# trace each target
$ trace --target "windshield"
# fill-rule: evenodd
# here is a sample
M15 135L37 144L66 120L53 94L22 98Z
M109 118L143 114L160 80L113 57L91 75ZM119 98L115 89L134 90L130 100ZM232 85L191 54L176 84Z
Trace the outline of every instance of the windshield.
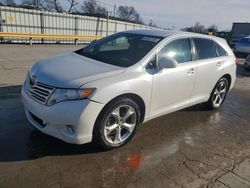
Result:
M118 33L105 38L95 42L80 50L76 51L76 53L105 63L117 66L124 67L128 67L135 64L140 60L158 43L162 40L162 37L149 36L145 35L134 34L124 33Z

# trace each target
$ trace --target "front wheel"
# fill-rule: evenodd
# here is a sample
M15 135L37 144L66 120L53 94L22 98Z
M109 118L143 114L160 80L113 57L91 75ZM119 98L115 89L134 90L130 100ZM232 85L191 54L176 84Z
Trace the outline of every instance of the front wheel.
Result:
M136 131L137 126L140 121L140 110L138 105L132 100L128 98L122 98L115 100L108 104L100 114L95 125L94 136L95 140L105 149L112 149L117 148L125 144L131 140L134 135Z
M229 84L227 79L223 77L217 83L213 90L207 103L208 108L211 109L217 109L221 106L225 99L226 98L229 87Z

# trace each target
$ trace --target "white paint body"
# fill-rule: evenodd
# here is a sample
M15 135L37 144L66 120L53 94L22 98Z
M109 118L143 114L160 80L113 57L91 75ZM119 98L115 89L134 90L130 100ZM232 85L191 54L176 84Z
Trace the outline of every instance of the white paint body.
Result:
M134 94L139 96L145 102L145 113L144 122L157 117L200 103L208 101L211 93L218 80L224 75L228 74L231 78L230 90L233 87L236 76L235 56L227 44L224 39L209 36L183 32L169 33L165 31L145 31L128 31L142 34L161 35L165 35L163 40L158 44L145 56L136 64L127 68L122 68L102 63L73 53L60 56L35 64L30 71L31 74L36 74L38 81L54 87L65 88L98 88L88 99L71 101L65 101L51 106L47 106L35 101L28 95L24 85L22 92L22 96L28 121L41 131L48 134L70 143L81 144L91 142L94 125L99 114L108 102L117 97L124 94ZM180 38L190 38L188 37L208 38L214 40L222 46L227 52L228 56L196 61L180 64L175 68L163 69L155 74L150 74L145 68L150 58L154 55L164 46L171 41ZM40 118L48 126L44 127L40 126L32 117L30 113ZM73 125L76 133L72 134L67 130L66 125ZM216 66L219 61L220 66ZM192 68L192 73L189 72Z

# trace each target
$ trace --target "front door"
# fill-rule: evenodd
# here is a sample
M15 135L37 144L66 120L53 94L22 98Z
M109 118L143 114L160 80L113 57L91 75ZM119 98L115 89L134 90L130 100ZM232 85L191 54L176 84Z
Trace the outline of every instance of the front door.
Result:
M160 70L156 71L156 73L152 75L153 79L152 95L150 111L150 115L152 118L189 106L190 102L190 98L194 87L196 76L196 62L192 61L193 57L192 57L190 41L188 38L182 38L180 39L176 39L169 42L161 49L157 55L156 61L159 61L162 57L166 56L175 59L178 63L177 68L167 68Z

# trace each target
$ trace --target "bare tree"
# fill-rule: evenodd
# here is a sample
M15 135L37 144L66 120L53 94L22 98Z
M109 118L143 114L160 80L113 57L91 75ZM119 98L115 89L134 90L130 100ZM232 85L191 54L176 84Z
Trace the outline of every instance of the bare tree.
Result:
M40 10L43 10L55 12L64 12L64 10L62 6L61 5L59 0L23 0L22 5L27 6L33 7Z
M119 6L117 12L118 17L121 19L128 21L137 22L137 23L142 22L142 19L141 19L139 14L135 9L133 6Z
M23 0L21 4L21 5L35 8L41 10L52 11L59 12L63 12L63 9L59 2L59 0Z
M194 26L184 28L184 29L181 30L191 32L202 33L206 33L207 31L207 30L204 25L203 25L198 22L197 21L194 25Z
M200 33L215 32L215 33L218 32L218 28L215 24L211 25L206 28L204 25L200 24L200 22L197 22L192 26L181 29L184 31L193 32Z
M194 27L194 32L201 33L203 33L207 31L204 25L203 25L198 22L197 23L196 22L194 26L193 29Z
M157 27L157 26L153 21L151 18L148 25L153 27Z
M59 12L59 13L64 11L59 1L60 0L44 0L44 4L45 8L51 11L54 11Z
M98 15L96 14L102 15L106 15L107 13L107 9L104 7L99 5L96 0L85 0L83 3L82 10L83 8L84 13L91 15Z
M22 5L35 8L38 9L40 9L39 4L39 0L23 0L21 4Z
M85 13L90 14L95 14L96 13L96 9L97 3L95 0L87 0L89 1L84 1L83 4L82 8Z
M61 3L64 0L20 0L22 1L21 6L27 6L27 8L31 8L29 7L35 8L39 10L44 10L54 12L61 12L76 13L74 14L81 13L75 8L79 6L79 0L66 0L69 4L68 8L64 9ZM100 5L97 0L84 0L82 5L81 6L82 9L84 14L90 15L104 17L102 16L107 16L107 9L103 6ZM129 7L130 6L119 6L117 12L118 18L119 18L126 21L133 22L141 24L143 24L143 21L140 15L135 9L133 6ZM15 1L13 0L0 0L1 1ZM114 7L114 13L116 8L117 7ZM112 5L108 4L106 4L110 6Z
M136 13L135 17L134 22L140 24L144 24L143 20L138 13L137 15ZM155 24L154 23L154 25L155 25Z
M207 31L218 32L218 28L214 23L213 25L210 25L207 29L209 30Z
M97 6L96 10L96 14L102 15L106 15L108 11L107 10L106 8L101 6Z
M3 0L2 3L4 5L12 6L16 6L16 4L15 0Z
M72 9L77 5L80 4L75 0L68 0L69 4L70 4L69 8L67 12L70 13L71 13Z

